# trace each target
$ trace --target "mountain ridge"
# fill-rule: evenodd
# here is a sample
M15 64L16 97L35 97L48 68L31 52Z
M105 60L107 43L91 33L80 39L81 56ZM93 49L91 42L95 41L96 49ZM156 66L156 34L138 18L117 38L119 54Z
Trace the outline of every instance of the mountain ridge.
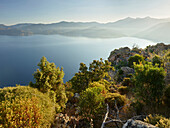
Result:
M128 18L121 19L117 21L113 22L104 23L92 22L76 22L62 21L60 22L47 24L39 23L33 24L35 23L21 23L13 25L8 26L3 24L0 24L0 35L19 36L26 36L39 34L44 35L53 35L57 34L60 35L77 37L82 36L80 37L99 38L116 38L128 36L137 37L157 41L161 40L164 41L163 37L166 38L165 42L170 42L169 36L167 34L169 33L165 33L162 28L160 28L161 30L154 28L158 25L163 24L167 25L167 29L169 25L165 23L170 22L170 18L159 19L150 17L138 18L126 17ZM163 32L160 34L164 33L164 36L159 36L161 39L156 38L158 37L155 31L159 31ZM147 31L152 31L152 37L148 36L150 33ZM165 28L167 32L170 32L169 28L168 30L167 30L165 25L164 30ZM143 34L144 32L149 34L148 35ZM155 38L154 36L155 33Z

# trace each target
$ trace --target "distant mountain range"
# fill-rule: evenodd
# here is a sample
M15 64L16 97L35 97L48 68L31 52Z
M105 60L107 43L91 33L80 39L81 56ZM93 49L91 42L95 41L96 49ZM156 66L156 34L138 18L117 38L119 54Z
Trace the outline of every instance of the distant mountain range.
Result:
M128 36L142 38L151 40L155 41L170 42L170 35L169 37L170 29L170 18L164 19L158 19L149 17L141 18L133 18L127 17L129 18L122 19L115 22L106 23L88 22L67 22L63 21L58 23L46 24L32 24L26 23L7 26L3 24L0 24L0 35L19 36L25 36L38 34L43 35L52 35L56 34L60 35L78 37L101 38L111 38L126 37Z

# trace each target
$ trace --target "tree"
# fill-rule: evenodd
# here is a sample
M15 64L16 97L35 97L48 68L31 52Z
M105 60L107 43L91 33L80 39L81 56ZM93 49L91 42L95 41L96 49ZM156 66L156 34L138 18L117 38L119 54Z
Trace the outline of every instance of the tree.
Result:
M170 108L170 84L168 85L167 85L164 91L164 95L163 100L164 104Z
M101 122L101 118L103 117L101 117L104 113L105 109L103 108L105 108L104 99L105 99L103 94L102 93L103 88L99 87L90 87L92 88L87 88L86 90L81 93L79 101L80 113L82 116L86 118L90 121L91 121L91 118L93 122L95 122L97 123L94 123L94 127L97 127Z
M111 78L109 74L109 71L114 71L114 67L112 67L110 62L106 60L104 62L101 58L100 60L93 60L93 61L90 65L88 69L87 67L84 63L80 63L80 65L79 72L75 74L75 75L71 80L72 85L74 90L77 92L81 92L81 91L86 89L86 87L87 89L90 82L99 81L103 79L105 79L110 80Z
M159 69L158 65L153 66L152 63L149 63L144 65L142 64L136 64L134 65L135 71L134 77L135 83L136 96L143 101L148 105L159 105L163 94L163 90L165 87L165 82L164 80L165 76L165 72L163 68L161 66Z
M85 90L88 86L90 80L89 77L89 70L88 72L87 67L84 63L80 63L80 65L79 72L75 74L75 75L70 81L72 84L72 88L76 91L74 92L78 92L78 93L82 91L83 90Z
M160 56L156 55L152 58L152 61L153 65L158 64L160 66L158 67L163 66L163 60Z
M117 105L118 108L119 106L119 108L124 106L126 104L127 100L125 95L122 95L118 93L107 93L105 97L105 102L109 104L109 107L114 108L115 106L115 101Z
M138 64L141 62L143 63L144 61L144 57L138 54L134 54L136 55L130 57L128 60L129 66L132 67L133 67L134 61L137 65Z
M63 108L65 107L65 102L66 104L67 100L65 92L65 87L63 81L64 73L62 68L61 67L61 71L59 67L56 68L56 65L53 63L49 63L45 57L42 57L42 58L39 64L38 63L39 69L32 75L34 75L35 83L30 82L30 86L35 87L33 88L38 88L41 92L46 93L48 93L49 97L55 102L56 102L56 106L58 112L59 111Z
M110 82L104 79L98 81L96 81L89 83L88 87L102 87L104 90L109 91L110 91L110 87L114 85L114 83L112 82Z
M109 71L112 71L110 70L114 71L114 67L111 66L111 62L110 62L107 60L106 59L103 63L102 57L100 60L92 60L94 61L90 64L89 71L89 76L92 82L94 81L98 81L102 79L105 79L110 80L111 78L109 74Z

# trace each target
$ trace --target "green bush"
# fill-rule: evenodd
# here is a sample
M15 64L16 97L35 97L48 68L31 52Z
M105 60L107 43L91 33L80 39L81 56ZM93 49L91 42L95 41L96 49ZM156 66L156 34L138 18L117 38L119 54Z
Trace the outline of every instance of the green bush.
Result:
M94 60L92 61L94 62L90 63L89 68L83 63L80 63L80 65L79 72L75 74L75 75L70 81L72 84L72 88L76 91L74 92L81 93L79 92L86 90L84 89L88 88L89 83L92 82L99 81L104 79L109 80L111 80L111 76L109 75L109 71L114 71L114 67L111 66L111 62L110 62L107 60L103 61L102 59L98 60Z
M132 108L136 113L138 115L142 114L144 106L145 106L143 102L142 104L142 102L137 100L137 101L132 102L131 105Z
M168 106L169 108L170 106L170 83L165 89L163 99L164 104Z
M88 85L88 87L101 87L103 90L108 91L109 91L111 86L112 86L113 83L109 82L108 81L103 79L104 80L96 81L98 82L93 82Z
M29 127L36 128L40 128L38 127L46 128L50 127L53 122L55 113L55 107L53 103L48 96L40 92L36 89L32 88L28 86L19 86L17 87L9 87L1 89L0 90L0 127L9 128L9 127L14 128L22 127L31 128Z
M115 106L115 101L117 105L119 107L121 107L125 105L127 100L126 98L127 97L118 93L107 93L105 97L105 102L109 104L109 107L114 108Z
M121 82L123 79L123 73L124 73L122 69L119 69L114 78L117 83Z
M127 94L129 92L129 88L126 86L122 86L118 87L118 90L121 95Z
M39 64L38 63L39 69L32 75L34 75L35 83L31 82L30 81L30 86L36 88L40 91L44 93L48 94L48 95L52 101L56 103L56 110L57 112L61 112L65 107L65 105L68 99L67 99L65 91L65 87L63 82L64 72L62 68L56 67L57 66L53 63L48 62L46 58L44 57L42 57L42 58Z
M133 44L132 51L137 53L141 52L141 48L140 50L139 47L140 46L134 45Z
M147 117L146 116L145 122L155 125L156 127L163 128L170 128L170 119L164 117L160 115L155 114L157 115L154 116L150 115Z
M119 75L123 75L123 73L124 73L122 69L119 69L118 72Z
M100 113L104 106L104 96L102 94L102 90L104 90L100 87L90 87L92 88L87 88L86 90L81 93L79 101L80 111L83 116L89 118L94 118L96 114Z
M125 77L123 80L122 85L125 86L132 86L132 82L130 78Z
M166 74L163 68L161 66L160 68L157 66L153 66L152 63L149 63L144 65L142 64L136 64L134 65L135 71L135 73L133 77L135 84L135 86L136 98L141 100L145 102L145 103L151 107L151 106L155 108L157 104L157 106L161 104L161 102L163 95L163 91L165 87L165 83L164 79Z
M81 93L79 101L80 113L82 116L92 123L93 123L93 127L96 128L100 127L102 123L103 119L103 115L105 114L106 110L106 105L104 103L104 95L102 94L103 88L101 87L90 87L92 88L87 88L86 90Z
M139 62L144 63L144 57L142 55L136 54L133 56L131 56L128 60L129 66L133 68L133 64L135 63L137 64L141 63Z
M93 82L89 84L89 88L93 87L97 87L102 88L103 91L107 91L104 85L99 83L100 82Z
M158 67L163 66L163 60L160 56L156 55L152 58L152 61L153 65L158 64L160 66Z
M120 69L122 67L128 66L128 63L125 59L124 61L120 61L117 65L113 65L115 66L115 69Z

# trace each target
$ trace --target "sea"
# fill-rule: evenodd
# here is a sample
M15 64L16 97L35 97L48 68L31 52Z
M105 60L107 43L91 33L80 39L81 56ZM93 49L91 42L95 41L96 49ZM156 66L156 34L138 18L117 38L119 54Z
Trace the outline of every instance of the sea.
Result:
M127 47L131 48L135 45L141 48L144 48L149 45L153 45L159 42L151 41L132 37L112 38L103 39L97 38L72 37L56 35L34 35L32 36L0 36L0 87L9 86L14 86L17 84L24 85L28 85L30 81L34 81L33 74L38 68L37 64L39 63L41 58L45 56L49 62L54 62L57 67L63 67L65 75L64 78L64 82L69 81L79 69L79 64L82 62L88 66L93 60L98 60L102 58L107 60L110 54L110 52L121 47Z

